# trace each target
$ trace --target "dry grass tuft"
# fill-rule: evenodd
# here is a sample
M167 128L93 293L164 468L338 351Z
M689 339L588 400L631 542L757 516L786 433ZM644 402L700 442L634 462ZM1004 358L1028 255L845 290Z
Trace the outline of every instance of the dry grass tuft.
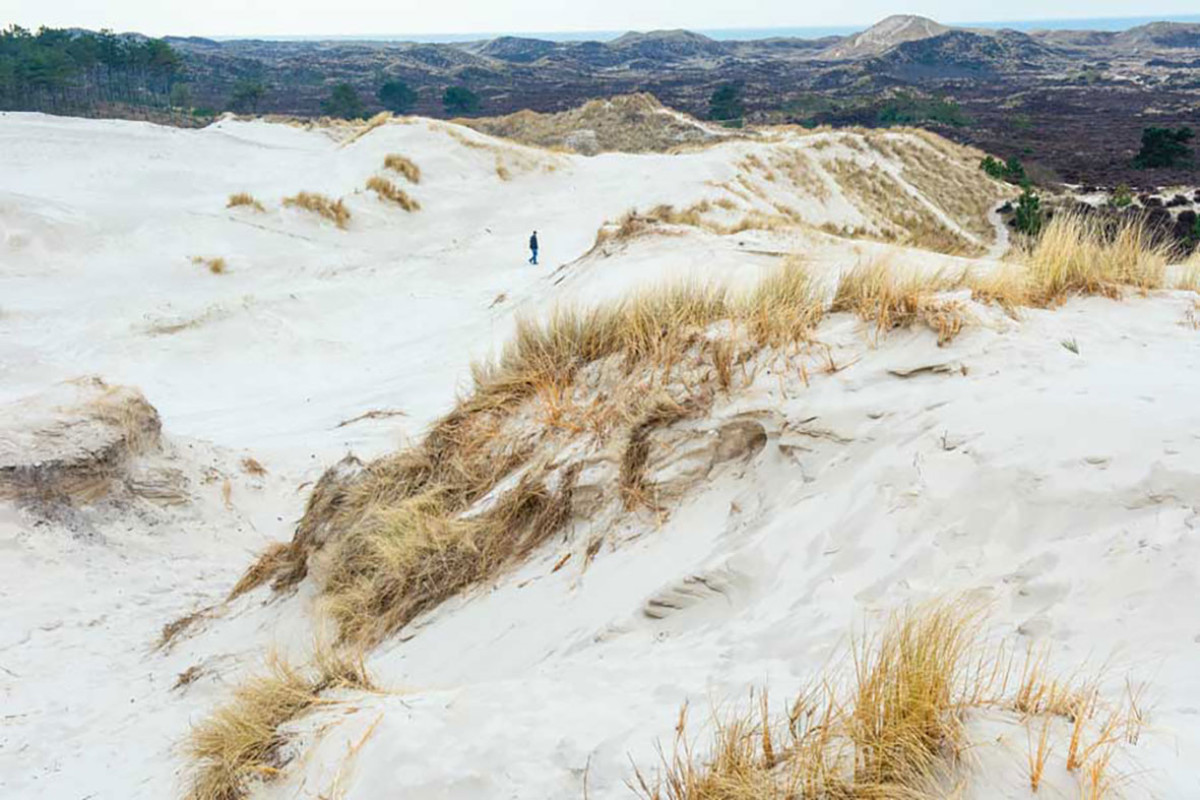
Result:
M1044 775L1045 767L1051 749L1049 745L1049 730L1051 719L1046 716L1035 746L1031 736L1029 744L1028 762L1029 766L1030 788L1032 792L1037 793Z
M1174 288L1200 293L1200 250L1196 250L1192 256L1179 266L1178 274L1174 283Z
M653 780L636 767L633 788L646 800L799 800L803 798L837 798L841 800L911 800L955 795L963 789L962 754L973 744L966 739L964 720L974 709L1010 708L1019 701L1006 695L1014 660L1003 649L985 642L980 609L974 604L951 600L908 610L894 617L881 635L863 640L852 648L853 673L848 685L836 674L823 674L788 707L786 715L773 718L764 692L748 711L715 716L712 745L701 754L687 740L686 706L681 713L672 754L662 756L659 773ZM1099 797L1103 792L1088 794L1088 786L1109 784L1105 772L1115 744L1107 722L1101 726L1096 747L1079 757L1081 785L1085 797ZM1030 737L1029 765L1031 789L1039 789L1051 747L1051 724L1048 716ZM1113 712L1115 720L1129 719L1129 712Z
M1144 224L1136 220L1125 219L1111 227L1098 218L1069 214L1060 214L1053 218L1036 241L1021 252L1017 259L1027 269L1026 304L1041 306L1058 305L1072 295L1101 295L1117 299L1123 287L1131 287L1143 292L1163 286L1166 266L1172 254L1170 247L1165 241L1155 239Z
M712 749L702 759L686 741L686 719L681 715L673 757L663 760L661 775L652 782L638 769L634 786L646 800L787 800L823 797L847 799L922 798L934 789L937 781L953 767L965 745L961 713L968 697L986 690L987 673L970 670L977 643L979 616L973 608L947 603L909 611L895 618L881 636L864 640L853 649L854 680L842 690L831 676L823 679L796 699L783 720L772 720L765 697L748 713L718 719Z
M747 295L741 307L741 316L751 337L761 346L779 348L791 343L807 341L824 314L824 302L820 288L815 286L809 273L800 261L793 259L785 263L782 269L768 276Z
M277 657L269 658L266 673L241 684L228 704L219 708L192 730L185 746L185 754L193 767L187 794L188 800L238 800L247 796L255 783L269 781L279 774L285 763L281 749L286 740L279 728L317 705L327 702L320 696L324 690L350 688L371 691L375 688L364 667L361 655L347 655L317 648L312 669L298 670Z
M247 456L241 460L240 465L243 471L252 476L261 477L267 473L266 468L255 458Z
M351 216L350 212L341 199L335 201L321 194L303 191L293 196L284 198L283 203L285 207L296 207L318 215L332 221L340 229L346 229Z
M204 266L213 274L224 274L228 271L227 262L223 257L207 257L195 256L190 259L193 264Z
M405 192L388 179L378 176L373 176L367 181L366 188L374 192L382 199L392 202L408 212L418 211L421 207L420 203Z
M937 777L941 760L958 755L965 743L959 711L968 691L977 691L979 687L965 688L966 671L980 630L977 610L946 604L906 613L895 620L877 641L862 641L855 653L856 677L848 734L857 755L854 773L854 783L869 786L901 786L916 789Z
M160 446L161 434L161 420L158 413L141 392L134 388L110 385L98 378L83 379L99 389L99 393L88 401L84 408L93 417L119 430L126 450L134 456L155 450Z
M155 645L156 650L169 650L177 639L199 622L210 617L212 613L212 607L204 607L163 625L159 638Z
M872 261L855 268L840 278L830 311L856 313L861 319L874 323L876 335L881 335L891 330L920 323L937 333L939 346L947 344L957 336L967 321L966 310L960 301L939 297L939 294L959 288L964 284L963 275L949 276L941 272L923 273L912 271L898 271L885 261Z
M398 173L410 182L414 184L419 184L421 179L421 170L412 160L404 156L397 154L387 154L384 160L384 168Z
M265 213L265 207L249 193L244 192L240 192L229 195L226 208L244 207L248 207L257 212Z
M621 461L620 470L621 491L626 510L631 510L640 506L658 509L658 502L645 480L644 471L650 451L649 438L652 433L686 417L688 412L686 407L667 398L654 403L631 428Z

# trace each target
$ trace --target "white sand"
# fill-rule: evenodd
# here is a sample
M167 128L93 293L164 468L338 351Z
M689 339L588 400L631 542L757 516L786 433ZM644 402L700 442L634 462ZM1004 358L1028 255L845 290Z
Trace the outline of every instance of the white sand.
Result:
M313 638L312 587L277 603L261 590L224 609L166 654L151 649L162 624L221 599L264 543L289 539L309 482L346 451L375 456L418 434L465 386L468 362L500 346L516 312L540 313L558 301L594 302L675 277L751 280L794 250L833 270L885 253L897 263L938 266L951 258L805 232L653 235L584 259L599 226L631 208L712 198L746 151L780 145L733 143L683 155L575 157L542 153L459 132L495 150L466 147L435 124L388 125L346 145L323 133L261 123L223 122L201 131L0 113L0 403L87 373L140 388L161 413L169 445L163 459L190 477L190 505L103 509L89 538L0 503L0 798L160 798L178 796L182 780L178 741L273 646L302 654ZM296 722L295 761L256 797L581 798L585 770L590 798L628 797L629 757L652 766L656 741L668 742L679 704L743 701L750 686L766 684L781 699L818 671L847 633L911 602L962 590L988 598L995 635L1052 644L1055 665L1089 664L1119 691L1127 677L1146 686L1148 728L1121 768L1123 797L1198 797L1200 617L1192 601L1200 558L1193 532L1200 500L1200 333L1182 322L1191 296L1166 292L1125 301L1081 300L1013 322L990 308L950 347L938 349L929 331L898 333L875 345L854 320L835 315L820 331L847 369L803 384L794 368L766 372L714 415L754 414L768 431L768 445L746 464L722 466L662 523L628 520L584 572L577 556L555 574L553 563L591 538L586 523L495 584L446 603L373 653L370 667L392 694L361 697ZM981 775L969 797L1028 797L1025 728L1009 718L978 718ZM420 212L407 215L358 190L391 151L421 165ZM354 216L346 232L278 203L299 189L344 196ZM836 195L827 202L792 200L814 222L863 216ZM1041 797L1077 796L1059 741ZM226 196L249 190L269 211L225 210ZM893 372L947 362L964 370L899 378ZM525 240L539 229L543 266L526 266ZM213 276L189 257L226 257L230 273ZM405 414L336 427L372 408ZM258 479L236 466L247 453L270 470ZM642 612L653 599L681 608L655 620ZM201 678L176 692L175 675L199 664ZM153 331L194 319L197 324L170 334ZM497 156L514 178L496 177Z

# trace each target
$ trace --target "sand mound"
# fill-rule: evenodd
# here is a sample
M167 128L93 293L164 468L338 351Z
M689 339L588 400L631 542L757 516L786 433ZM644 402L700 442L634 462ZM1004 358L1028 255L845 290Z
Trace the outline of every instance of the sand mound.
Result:
M525 110L501 117L458 120L462 123L482 132L530 145L564 149L587 155L603 152L665 152L682 145L711 143L732 137L734 133L710 127L690 117L665 107L652 95L644 93L591 101L578 108L556 113L542 113Z
M57 387L50 392L11 404L0 411L0 499L35 507L88 505L125 490L145 491L153 488L139 483L129 469L135 457L160 448L161 423L157 412L136 389L109 385L94 376Z

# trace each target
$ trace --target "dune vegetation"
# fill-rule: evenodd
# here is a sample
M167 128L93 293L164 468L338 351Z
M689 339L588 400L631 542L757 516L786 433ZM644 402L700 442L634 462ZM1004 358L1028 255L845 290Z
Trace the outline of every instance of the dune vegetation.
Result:
M543 455L578 438L587 438L597 447L616 441L625 449L619 494L627 508L658 506L637 479L638 449L647 431L704 413L733 382L731 364L752 365L763 350L806 360L820 349L816 328L828 313L848 312L861 318L876 338L894 329L921 326L934 332L940 345L948 345L972 320L965 302L971 295L1015 313L1023 306L1053 305L1069 293L1117 296L1122 286L1141 291L1162 284L1164 255L1148 238L1128 229L1106 232L1067 215L1052 222L1044 241L998 272L916 272L877 261L863 263L830 282L795 260L748 291L736 292L721 286L684 283L592 309L559 309L542 322L524 319L496 361L475 365L473 390L414 447L374 461L344 480L323 480L314 491L291 544L274 546L249 570L235 589L234 596L270 580L280 590L306 577L310 558L325 548L322 590L345 638L369 644L379 641L434 605L519 561L570 520L573 467ZM575 379L588 370L609 376L605 392L584 389ZM542 423L530 434L529 417Z
M834 797L849 800L901 799L954 796L955 786L961 788L971 742L965 725L972 714L993 713L1024 724L1030 734L1029 781L1032 792L1039 788L1050 747L1051 721L1059 718L1071 726L1068 741L1052 743L1068 750L1067 770L1074 774L1082 798L1105 797L1115 780L1110 765L1115 749L1136 741L1142 718L1133 692L1115 702L1102 700L1096 680L1085 678L1059 679L1045 673L1045 650L1020 657L985 636L980 606L958 598L909 609L894 617L880 635L858 639L846 657L837 659L781 712L772 710L765 690L747 708L714 717L709 745L698 749L688 738L687 707L680 712L674 747L652 774L637 767L633 787L644 800L784 800Z
M387 154L384 160L384 168L397 173L413 184L419 184L421 179L421 170L412 160L405 156L398 154Z
M284 206L299 208L318 215L333 222L340 229L346 229L352 214L340 198L335 201L321 194L303 191L293 196L285 197L283 201Z
M366 188L374 193L381 199L399 206L407 212L417 211L421 207L419 202L389 180L380 176L373 176L366 182Z
M360 656L317 647L312 666L298 669L277 656L269 656L265 672L246 681L238 687L230 701L216 710L192 730L184 748L191 767L187 795L188 800L237 800L246 796L254 783L268 781L279 772L285 760L281 750L287 739L279 729L286 723L320 705L331 703L322 694L337 689L376 690Z
M228 265L226 259L222 257L210 257L194 256L191 260L192 263L204 267L213 274L225 274L228 270Z
M265 212L265 207L249 193L245 192L239 192L230 195L227 201L226 208L246 207L258 212Z

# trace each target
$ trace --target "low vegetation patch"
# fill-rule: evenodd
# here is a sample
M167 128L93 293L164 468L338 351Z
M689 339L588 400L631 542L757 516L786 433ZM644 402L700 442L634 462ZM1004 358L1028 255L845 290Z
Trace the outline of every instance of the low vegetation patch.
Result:
M378 176L371 176L366 185L367 189L376 193L379 198L395 204L409 213L421 209L420 203L405 192L388 179Z
M239 192L229 196L227 203L227 208L246 207L261 213L265 212L265 207L249 193L243 192Z
M565 527L572 517L577 462L548 453L592 452L610 445L621 452L612 498L626 509L662 508L653 484L645 479L646 445L656 430L705 413L720 392L729 392L760 351L769 357L811 357L820 351L813 332L828 311L854 313L879 336L895 328L921 325L935 331L939 344L948 344L972 321L965 304L969 292L1013 311L1028 304L1052 304L1071 292L1109 294L1108 285L1150 288L1162 282L1161 263L1151 243L1132 230L1085 243L1094 258L1078 261L1072 248L1058 244L1075 223L1061 217L1026 259L985 275L904 272L875 261L845 273L832 288L815 281L800 262L792 262L748 292L734 293L721 286L683 284L588 310L559 309L542 322L525 319L497 359L473 367L473 391L433 427L418 445L364 465L352 459L328 471L314 490L291 544L273 546L239 581L234 596L268 582L281 591L304 579L314 558L320 560L321 589L344 638L367 644L377 642L452 595L497 576ZM1089 270L1099 270L1104 280L1091 280Z
M333 222L340 229L346 229L351 216L350 212L341 199L335 201L321 194L302 191L293 196L284 198L283 203L286 207L292 207L299 208L318 215Z
M925 274L912 271L903 271L884 261L872 261L849 272L840 279L830 310L855 313L862 319L873 323L877 336L894 329L922 323L937 333L939 346L949 343L963 329L966 311L962 302L940 296L945 293L963 287L964 275L948 276L942 273Z
M802 269L794 265L781 277L750 294L736 297L716 287L684 286L638 296L626 302L587 311L560 310L543 323L520 321L515 337L495 362L475 366L473 393L435 425L419 446L373 462L342 480L331 474L316 487L292 544L266 552L238 586L238 594L269 580L282 589L305 577L310 557L329 543L323 589L345 637L368 642L379 640L433 605L518 561L570 521L574 466L541 462L535 455L546 440L596 437L602 441L621 441L630 452L623 481L630 497L640 494L653 504L652 492L639 480L638 444L657 425L697 412L712 402L717 378L713 349L704 345L704 330L725 319L744 326L758 342L802 341L821 317L821 302ZM575 402L575 376L588 369L613 370L617 388L585 404ZM548 422L531 434L523 421L530 413ZM678 408L678 414L653 414L653 408Z
M1051 719L1058 717L1072 723L1068 764L1086 798L1093 787L1112 781L1107 772L1114 747L1135 741L1142 720L1133 694L1113 704L1101 701L1094 681L1063 681L1047 677L1044 658L1035 654L1020 662L983 637L979 609L959 602L945 602L907 611L895 617L881 635L856 642L849 653L853 669L848 681L834 668L812 682L781 715L773 714L765 691L748 710L716 718L710 746L699 752L688 740L686 706L680 716L674 750L664 757L655 778L636 768L633 788L646 800L796 800L800 798L842 798L846 800L913 799L952 796L967 776L959 769L969 746L965 723L970 714L985 710L1005 715L1012 725L1024 724L1031 732L1030 783L1035 792L1043 777Z
M694 145L719 142L726 137L681 114L667 110L650 94L635 94L590 101L580 107L558 113L542 113L526 110L500 117L465 119L460 122L482 132L530 145L553 149L564 149L587 155L610 151L631 152L668 151L687 144Z
M235 692L231 701L219 708L193 729L183 749L192 768L187 795L188 800L238 800L247 796L255 784L269 781L278 774L284 763L282 748L287 741L280 727L327 701L321 693L335 689L375 690L374 685L365 668L361 656L347 655L318 649L313 665L306 669L295 668L277 657L269 658L266 672L243 683Z
M1155 237L1138 219L1123 219L1111 222L1095 217L1063 212L1047 223L1039 236L1018 249L1012 264L987 275L972 278L971 286L977 298L998 303L1010 310L1025 306L1047 307L1060 304L1073 295L1100 295L1117 298L1126 287L1142 292L1165 286L1167 266L1175 255L1168 241Z
M384 168L396 172L413 184L419 184L421 179L421 170L412 160L405 156L397 154L387 154L384 160Z
M227 272L228 268L226 260L222 257L209 257L195 256L191 258L191 263L204 267L213 274L223 274Z

